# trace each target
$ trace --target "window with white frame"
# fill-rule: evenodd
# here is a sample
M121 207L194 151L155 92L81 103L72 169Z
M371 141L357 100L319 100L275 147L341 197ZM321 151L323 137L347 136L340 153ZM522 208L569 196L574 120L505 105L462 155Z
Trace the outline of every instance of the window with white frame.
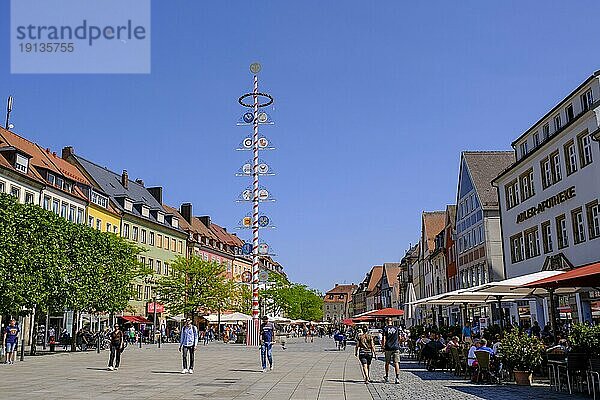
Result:
M140 242L144 244L146 243L147 239L147 233L146 229L141 229Z
M550 134L549 123L545 123L542 128L543 136L543 140L547 140Z
M155 242L155 236L154 232L150 231L149 234L149 242L148 244L152 246L154 246Z
M69 208L68 219L70 222L74 222L75 221L76 207L71 205Z
M122 235L123 237L128 239L129 237L129 228L130 228L129 224L125 223L123 224Z
M517 179L516 179L506 185L505 187L506 199L507 209L511 209L520 203L519 188L519 184Z
M573 230L574 243L577 244L581 243L585 241L585 227L583 217L583 212L580 206L579 208L575 209L571 211Z
M541 224L542 240L544 252L545 254L550 253L553 251L553 244L551 228L550 221L546 221Z
M524 260L523 237L522 233L518 233L510 238L511 258L512 263L516 263Z
M27 192L26 190L25 195L25 203L28 204L34 204L34 194L31 192Z
M544 189L552 185L553 183L552 167L549 159L547 157L541 161L540 164L540 168L542 172L542 185Z
M571 140L564 145L565 161L567 175L571 175L572 173L576 172L578 168L577 157L577 153L575 145L573 140Z
M556 224L558 244L558 248L561 249L565 248L569 246L568 233L567 227L566 218L564 214L563 214L556 217Z
M521 158L526 156L528 152L528 145L527 141L525 141L520 144L520 148Z
M100 231L101 231L102 225L102 220L98 219L96 219L96 229Z
M55 199L54 199L52 203L52 211L57 215L59 215L60 204L59 200Z
M592 90L590 89L580 96L581 107L584 112L590 109L593 103L593 99Z
M532 137L533 139L533 143L534 147L540 146L539 145L540 141L539 137L539 133L537 132L535 132Z
M588 232L590 240L600 237L600 207L597 199L594 201L586 205L587 216L588 228Z
M540 254L539 249L539 239L538 228L537 226L527 230L524 232L525 240L525 256L527 259L535 257Z
M554 120L554 130L555 132L561 129L562 125L561 116L562 115L558 114L554 117L553 122Z
M533 169L531 168L521 175L519 179L520 181L520 185L522 201L524 201L535 195L535 191L533 185Z
M67 218L68 206L65 202L61 202L61 205L60 216L66 219Z
M133 226L132 229L132 240L134 241L138 241L138 237L139 229L137 226Z
M588 165L592 163L592 146L590 134L586 131L578 136L579 155L581 168L583 168Z
M50 196L46 196L46 194L43 198L43 208L46 210L50 210L51 208L51 200ZM2 192L1 189L0 192Z
M567 123L571 122L574 118L574 111L573 106L574 105L570 104L565 108L566 121Z
M78 208L77 213L77 218L76 223L79 224L83 224L84 222L84 211L82 208Z
M22 155L17 153L16 155L15 162L15 169L22 172L26 174L28 170L28 158Z
M553 172L553 183L559 182L562 178L560 156L558 151L557 151L552 154L551 155L551 161Z

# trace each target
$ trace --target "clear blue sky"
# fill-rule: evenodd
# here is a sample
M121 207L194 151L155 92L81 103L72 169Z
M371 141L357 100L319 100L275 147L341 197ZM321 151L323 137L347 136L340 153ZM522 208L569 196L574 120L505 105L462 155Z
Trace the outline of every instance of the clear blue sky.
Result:
M409 2L241 1L170 1L152 1L152 73L148 75L10 75L8 1L0 4L0 96L15 95L14 130L58 152L65 145L73 145L77 153L117 171L127 169L131 178L142 178L149 185L164 185L166 202L174 207L191 200L197 214L209 214L218 223L232 229L248 210L234 201L247 182L233 175L247 158L234 149L248 130L234 125L242 112L236 98L252 88L248 63L258 60L263 64L262 87L276 98L275 109L270 111L277 124L263 129L279 149L263 156L279 174L263 180L280 201L263 207L279 228L264 234L292 279L326 291L336 282L359 282L372 265L399 260L410 243L415 243L419 235L421 210L441 209L455 199L460 150L508 149L512 140L600 66L598 43L598 1Z

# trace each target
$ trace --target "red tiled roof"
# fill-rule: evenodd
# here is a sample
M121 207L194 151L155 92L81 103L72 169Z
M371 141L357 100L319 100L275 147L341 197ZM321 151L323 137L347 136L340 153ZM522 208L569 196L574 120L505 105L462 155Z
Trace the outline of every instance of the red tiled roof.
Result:
M49 170L57 175L66 177L71 180L78 182L87 186L91 186L90 182L75 166L62 159L48 150L44 150L38 145L10 131L0 128L0 147L7 146L12 146L25 153L31 156L30 161L30 165L36 169L40 168ZM73 194L86 199L85 196L79 189L75 188ZM36 175L42 180L40 171L36 171Z
M357 285L351 284L352 285L340 284L342 285L337 285L333 288L326 292L326 294L352 294L355 289L356 289Z
M445 223L446 211L434 211L432 212L423 212L422 216L423 220L424 237L427 241L427 247L429 251L433 251L435 248L435 237L445 228Z
M375 289L377 284L380 280L382 276L383 270L383 266L375 266L373 267L372 267L370 275L369 282L367 286L367 292L371 292Z

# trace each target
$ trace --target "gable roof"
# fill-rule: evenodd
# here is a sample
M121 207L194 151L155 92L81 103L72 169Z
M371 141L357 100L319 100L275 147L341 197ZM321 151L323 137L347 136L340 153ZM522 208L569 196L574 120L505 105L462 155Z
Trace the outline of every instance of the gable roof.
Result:
M48 182L44 179L40 169L48 170L60 177L64 177L77 183L87 186L92 186L89 181L77 168L56 155L56 153L51 153L49 149L44 150L41 146L22 137L4 128L0 128L0 148L12 148L29 156L29 165L31 172L28 176L44 183L50 186ZM83 199L87 200L85 194L75 185L72 193L58 188L62 191ZM2 163L6 168L6 163Z
M427 249L432 252L435 248L435 239L438 233L439 233L444 229L445 225L446 211L423 211L422 216L423 230L422 237L426 242Z
M367 287L367 292L370 292L374 290L379 282L382 276L383 270L383 266L373 266L369 274L369 279Z
M464 151L462 155L483 209L497 209L499 206L498 202L497 189L492 186L492 181L503 171L511 166L515 161L515 156L513 151Z
M394 283L398 281L398 275L400 272L400 263L384 263L383 267L389 287L393 287Z

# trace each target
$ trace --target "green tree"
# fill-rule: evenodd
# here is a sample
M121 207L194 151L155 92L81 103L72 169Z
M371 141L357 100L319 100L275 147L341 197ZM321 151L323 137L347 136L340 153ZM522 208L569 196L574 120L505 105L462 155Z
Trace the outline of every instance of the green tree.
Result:
M302 284L290 282L287 278L279 274L270 274L267 289L261 291L261 298L267 309L274 313L279 313L283 312L287 317L294 319L300 319L318 321L322 320L323 314L323 301L321 293Z
M79 224L74 224L38 206L19 204L13 197L2 194L0 198L0 314L30 313L33 309L47 312L68 309L75 311L100 312L116 312L124 309L130 297L130 283L135 277L145 275L148 271L138 263L137 256L142 249L111 233L102 233L92 228Z
M168 311L173 314L182 314L193 317L200 311L217 310L223 310L228 309L233 291L232 282L225 277L226 265L213 262L206 261L199 257L194 255L190 258L177 257L171 265L173 275L161 277L157 283L157 292Z

